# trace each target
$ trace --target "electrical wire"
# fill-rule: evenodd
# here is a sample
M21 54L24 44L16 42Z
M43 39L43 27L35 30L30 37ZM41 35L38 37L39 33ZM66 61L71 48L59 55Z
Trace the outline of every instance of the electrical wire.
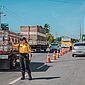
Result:
M57 3L70 4L75 4L76 3L83 4L83 3L85 0L81 0L77 1L79 0L75 1L71 1L71 0L70 1L60 0L62 1L58 0L47 0L51 2Z

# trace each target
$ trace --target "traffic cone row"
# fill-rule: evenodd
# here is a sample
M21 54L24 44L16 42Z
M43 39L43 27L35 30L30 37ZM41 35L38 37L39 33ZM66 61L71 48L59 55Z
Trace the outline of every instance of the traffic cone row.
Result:
M56 60L61 56L62 56L66 53L70 51L70 48L65 48L61 50L59 51L61 52L58 52L54 51L53 53L52 60ZM51 63L50 51L49 53L48 51L47 56L47 63Z

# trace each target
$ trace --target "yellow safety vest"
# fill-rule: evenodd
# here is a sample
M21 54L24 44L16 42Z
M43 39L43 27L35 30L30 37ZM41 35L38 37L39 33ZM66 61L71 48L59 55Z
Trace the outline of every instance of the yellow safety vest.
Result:
M26 43L24 44L18 44L14 45L14 47L19 49L19 53L31 53L31 49L29 45Z
M20 44L19 47L19 52L22 53L31 53L31 49L29 45L27 44Z

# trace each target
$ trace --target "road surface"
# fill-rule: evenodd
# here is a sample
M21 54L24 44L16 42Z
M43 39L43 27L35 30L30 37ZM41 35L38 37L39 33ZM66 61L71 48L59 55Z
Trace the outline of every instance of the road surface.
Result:
M12 71L0 71L0 85L85 85L85 57L74 57L70 56L73 54L70 52L62 56L55 61L53 61L50 63L46 63L46 55L48 54L44 53L33 53L33 59L30 66L31 67L33 80L31 81L30 82L27 78L28 77L26 73L26 78L25 80L20 80L21 76L20 71L16 70ZM52 55L53 54L49 55L52 56Z

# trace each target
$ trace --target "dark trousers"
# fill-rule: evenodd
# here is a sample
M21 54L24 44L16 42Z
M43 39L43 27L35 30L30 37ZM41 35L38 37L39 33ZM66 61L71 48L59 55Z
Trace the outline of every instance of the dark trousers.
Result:
M31 73L31 71L29 65L30 63L29 58L29 54L20 54L20 62L21 72L24 73L25 73L25 69L27 72L27 73Z

